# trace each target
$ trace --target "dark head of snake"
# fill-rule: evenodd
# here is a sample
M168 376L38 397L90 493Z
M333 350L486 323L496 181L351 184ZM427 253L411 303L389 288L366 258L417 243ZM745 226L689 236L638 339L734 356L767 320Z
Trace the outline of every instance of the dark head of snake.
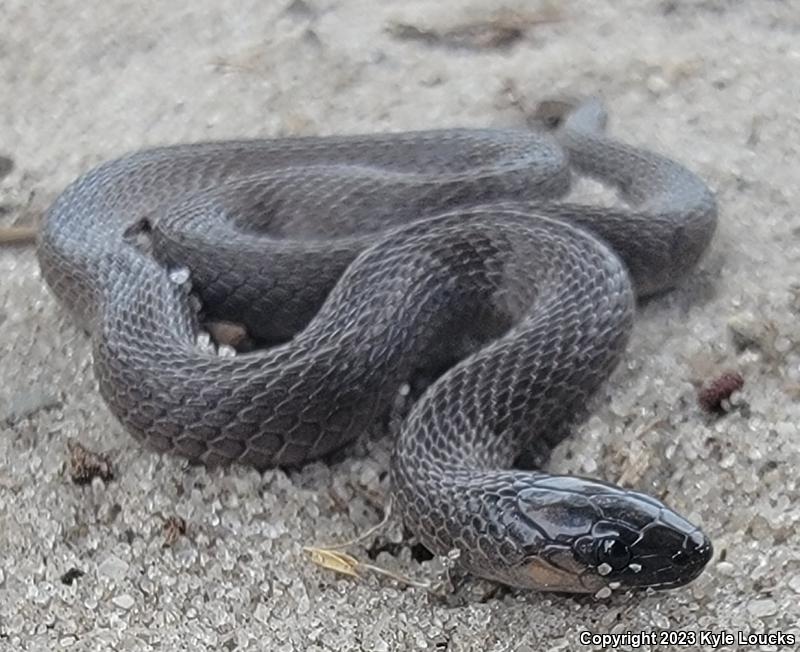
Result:
M537 481L518 495L519 520L529 525L527 542L523 546L527 553L518 567L510 571L508 582L535 588L553 588L558 591L584 593L635 587L661 589L673 588L687 583L699 575L712 555L712 546L704 534L696 527L652 497L596 481L570 476L550 476Z
M411 407L399 430L391 468L394 496L405 521L425 546L442 555L455 549L465 570L515 586L567 592L678 586L697 577L711 556L711 543L697 528L653 498L592 480L513 470L515 459L532 446L552 448L562 425L578 415L620 360L632 325L635 297L669 289L697 262L714 233L715 200L701 180L674 161L605 137L603 107L591 100L576 107L563 106L554 133L488 129L204 143L142 151L97 167L69 186L49 210L40 233L39 257L44 279L91 334L99 389L114 414L134 436L155 448L205 463L295 466L344 446L386 413L401 386L428 368L439 374ZM206 318L240 322L256 337L278 345L231 357L199 345L198 297ZM573 172L593 176L616 187L627 205L613 208L563 202ZM188 267L194 296L170 269ZM132 233L146 232L147 248Z

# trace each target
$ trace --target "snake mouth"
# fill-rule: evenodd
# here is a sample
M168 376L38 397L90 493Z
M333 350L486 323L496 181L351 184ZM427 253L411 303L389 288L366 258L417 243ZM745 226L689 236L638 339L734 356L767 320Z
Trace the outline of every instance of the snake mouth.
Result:
M543 591L566 593L591 593L602 587L603 583L599 583L597 587L587 586L586 579L582 573L575 572L575 570L562 568L539 556L528 558L521 568L525 578L527 587Z

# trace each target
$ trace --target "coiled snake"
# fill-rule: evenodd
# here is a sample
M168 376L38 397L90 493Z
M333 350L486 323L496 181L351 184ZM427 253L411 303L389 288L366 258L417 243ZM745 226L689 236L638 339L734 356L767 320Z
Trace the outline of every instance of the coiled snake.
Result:
M656 499L595 480L510 469L522 450L555 443L558 425L573 418L616 365L628 338L637 297L667 289L692 268L710 241L717 221L714 198L702 181L675 162L605 137L603 107L592 99L574 107L554 104L552 131L462 130L189 144L141 151L95 168L68 187L48 211L40 236L39 259L45 281L92 335L95 371L103 398L127 429L150 446L209 464L296 465L341 447L387 411L401 385L422 375L436 377L411 408L400 429L391 468L395 497L406 522L426 546L439 554L458 549L463 567L475 574L515 586L571 592L595 592L606 587L675 587L696 578L712 555L706 535ZM206 315L237 321L272 347L224 357L197 344L199 325L196 300L169 270L186 265ZM614 185L629 207L593 207L559 201L569 189L571 168Z

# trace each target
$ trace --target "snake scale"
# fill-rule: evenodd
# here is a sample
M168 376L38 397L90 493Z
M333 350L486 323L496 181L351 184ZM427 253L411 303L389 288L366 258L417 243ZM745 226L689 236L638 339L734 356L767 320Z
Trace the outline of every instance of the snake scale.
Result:
M294 466L337 450L386 413L402 385L422 376L431 380L411 406L399 429L391 470L394 495L405 522L430 550L443 554L458 549L460 565L473 574L518 587L581 593L632 587L670 588L692 581L711 558L712 546L701 530L652 497L595 480L513 468L515 460L532 446L550 448L616 366L629 337L636 298L667 290L694 266L711 240L716 224L716 202L704 182L676 162L605 136L605 110L596 99L574 104L550 104L549 127L535 130L461 129L365 135L199 143L143 150L96 167L69 186L47 211L37 251L44 280L92 336L94 369L103 398L125 427L149 446L211 465L235 462L259 467ZM231 357L198 345L198 296L206 319L235 320L266 346ZM565 202L573 172L593 177L618 189L625 206L603 207ZM191 284L173 272L189 268Z

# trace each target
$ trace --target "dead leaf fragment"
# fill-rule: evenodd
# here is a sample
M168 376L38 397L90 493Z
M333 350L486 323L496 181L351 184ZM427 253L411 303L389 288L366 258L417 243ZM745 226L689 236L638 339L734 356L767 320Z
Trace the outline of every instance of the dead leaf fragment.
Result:
M305 546L303 550L309 554L312 562L321 567L332 571L358 579L361 579L361 575L357 571L359 564L358 560L352 556L346 553L328 549Z
M537 11L517 11L506 8L499 9L485 18L477 19L447 27L420 26L400 21L390 21L385 30L396 39L418 41L428 45L477 50L500 49L509 47L524 37L531 26L555 22L562 19L561 13L554 7L545 6Z

